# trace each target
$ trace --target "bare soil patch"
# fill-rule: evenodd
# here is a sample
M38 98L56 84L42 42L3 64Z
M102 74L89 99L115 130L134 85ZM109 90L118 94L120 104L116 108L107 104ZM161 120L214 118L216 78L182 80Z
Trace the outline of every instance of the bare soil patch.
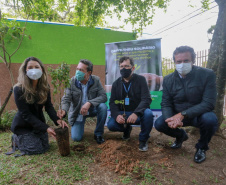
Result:
M88 146L72 146L73 151L77 151L88 152L95 156L95 162L89 166L89 169L91 176L89 181L84 181L83 184L162 184L201 184L206 185L219 184L226 185L226 140L214 135L209 145L211 149L206 152L207 157L206 161L200 164L195 163L193 159L196 149L194 147L199 138L199 133L196 132L192 134L188 133L189 139L185 142L183 144L182 148L174 150L169 147L174 142L174 138L172 138L160 133L153 128L149 142L149 150L146 152L139 152L138 147L139 143L138 139L140 128L138 127L134 127L131 134L131 138L128 142L121 139L123 133L115 132L110 132L106 127L104 137L106 142L101 145L96 144L96 142L93 137L95 126L94 122L86 125L84 139L91 144ZM226 135L226 129L222 132ZM127 181L124 180L128 177Z

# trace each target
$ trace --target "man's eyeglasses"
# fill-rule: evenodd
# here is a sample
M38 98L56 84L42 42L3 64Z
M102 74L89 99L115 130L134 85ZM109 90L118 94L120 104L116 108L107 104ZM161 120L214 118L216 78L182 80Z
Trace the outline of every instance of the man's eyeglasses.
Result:
M119 68L122 69L124 68L129 69L133 66L130 65L120 65Z

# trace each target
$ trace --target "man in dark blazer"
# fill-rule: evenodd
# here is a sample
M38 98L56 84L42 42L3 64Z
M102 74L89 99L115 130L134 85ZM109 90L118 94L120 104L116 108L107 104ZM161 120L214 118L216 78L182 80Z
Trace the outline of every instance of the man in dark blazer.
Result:
M197 150L194 157L194 162L201 163L206 159L205 151L209 149L208 144L217 129L218 122L215 113L213 112L216 101L216 78L214 72L210 69L199 67L194 65L196 55L193 48L186 46L177 47L173 54L176 70L172 73L163 78L163 93L161 107L162 105L162 116L157 119L155 123L155 128L159 131L164 133L172 137L176 138L175 142L170 147L174 149L181 148L183 142L188 139L186 132L179 127L188 126L193 126L200 129L200 138L195 146Z

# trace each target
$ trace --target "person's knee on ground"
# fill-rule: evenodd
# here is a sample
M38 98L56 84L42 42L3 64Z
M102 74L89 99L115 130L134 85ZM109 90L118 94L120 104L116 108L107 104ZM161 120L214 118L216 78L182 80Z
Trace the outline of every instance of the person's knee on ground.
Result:
M71 131L71 137L73 141L77 141L77 142L82 140L84 133L84 127L85 120L83 120L84 122L75 122L73 126L72 124Z
M78 142L82 140L83 136L81 135L77 135L73 134L75 135L72 134L71 136L72 140Z

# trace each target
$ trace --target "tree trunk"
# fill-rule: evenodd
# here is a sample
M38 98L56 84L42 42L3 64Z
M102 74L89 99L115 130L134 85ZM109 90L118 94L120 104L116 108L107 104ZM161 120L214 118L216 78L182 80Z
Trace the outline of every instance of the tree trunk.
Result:
M216 77L217 94L217 98L215 110L218 119L219 127L219 129L223 121L223 110L224 100L226 81L226 10L226 1L224 0L215 0L219 7L219 12L217 21L210 48L210 52L207 65L207 68L211 68L216 73L217 79Z

